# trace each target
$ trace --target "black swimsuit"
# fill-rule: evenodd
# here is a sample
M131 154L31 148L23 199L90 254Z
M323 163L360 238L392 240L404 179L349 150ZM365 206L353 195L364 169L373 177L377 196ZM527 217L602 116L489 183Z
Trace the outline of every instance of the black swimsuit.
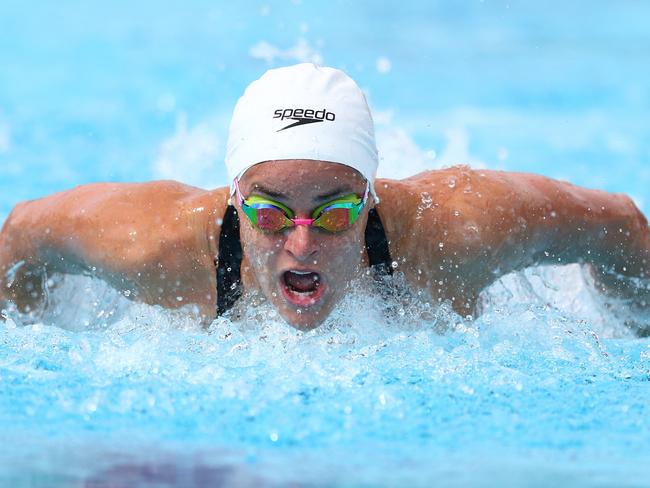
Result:
M237 213L233 205L228 205L222 223L219 240L219 254L215 261L217 288L217 316L222 315L232 307L242 293L241 274L242 249L240 240L239 221ZM382 222L375 208L369 210L367 225L365 231L365 244L370 266L377 275L385 274L392 275L393 268L387 240Z

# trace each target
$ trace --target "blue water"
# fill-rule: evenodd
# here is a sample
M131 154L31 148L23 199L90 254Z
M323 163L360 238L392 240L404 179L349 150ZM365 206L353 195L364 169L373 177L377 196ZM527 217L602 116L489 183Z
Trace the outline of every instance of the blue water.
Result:
M216 485L253 486L431 486L434 481L446 486L647 486L650 473L650 340L636 338L624 324L635 313L598 295L582 269L575 267L534 270L504 279L484 294L484 314L474 321L421 303L406 293L380 299L363 291L349 297L325 326L306 334L289 329L266 306L252 307L241 323L220 319L205 331L185 315L134 304L89 278L69 279L53 297L51 308L37 324L25 325L14 315L0 329L0 486L169 486ZM186 2L4 2L0 6L0 223L16 202L94 181L139 181L168 177L205 187L227 184L222 162L230 111L246 84L272 66L312 60L346 69L366 91L375 115L383 176L397 177L454 164L539 173L591 187L630 194L647 214L650 210L650 4L636 1L598 2L449 1L445 2Z

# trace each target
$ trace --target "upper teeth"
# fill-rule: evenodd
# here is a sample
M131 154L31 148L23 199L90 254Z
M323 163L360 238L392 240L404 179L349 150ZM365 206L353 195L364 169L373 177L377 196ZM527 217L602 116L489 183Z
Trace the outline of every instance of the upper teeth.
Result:
M307 271L300 271L292 270L291 272L296 274L303 275L311 274L311 272Z

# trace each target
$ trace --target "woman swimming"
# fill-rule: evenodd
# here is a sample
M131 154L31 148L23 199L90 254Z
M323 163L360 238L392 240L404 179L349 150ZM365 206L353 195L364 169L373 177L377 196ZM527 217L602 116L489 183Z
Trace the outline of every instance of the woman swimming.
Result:
M504 274L536 264L581 262L591 265L603 289L622 292L622 276L647 278L650 266L650 232L645 218L628 196L587 189L536 175L472 169L462 166L426 172L401 180L374 179L378 163L372 118L363 93L352 79L340 70L303 64L270 70L247 88L235 107L230 129L226 165L233 185L208 191L166 180L139 184L94 183L15 206L0 234L0 304L10 301L26 312L42 303L44 278L55 272L94 274L139 301L171 308L195 304L206 323L233 305L243 289L260 291L292 326L308 329L320 324L349 289L351 283L370 266L386 274L398 269L412 287L426 291L427 300L449 301L463 315L472 312L480 291Z

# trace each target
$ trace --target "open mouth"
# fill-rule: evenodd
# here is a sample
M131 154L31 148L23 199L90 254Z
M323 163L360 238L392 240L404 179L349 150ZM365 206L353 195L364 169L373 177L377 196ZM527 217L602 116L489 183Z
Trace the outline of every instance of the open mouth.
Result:
M325 287L318 273L309 271L290 270L283 273L281 281L283 293L287 300L296 306L305 307L313 305L322 297L325 290Z

